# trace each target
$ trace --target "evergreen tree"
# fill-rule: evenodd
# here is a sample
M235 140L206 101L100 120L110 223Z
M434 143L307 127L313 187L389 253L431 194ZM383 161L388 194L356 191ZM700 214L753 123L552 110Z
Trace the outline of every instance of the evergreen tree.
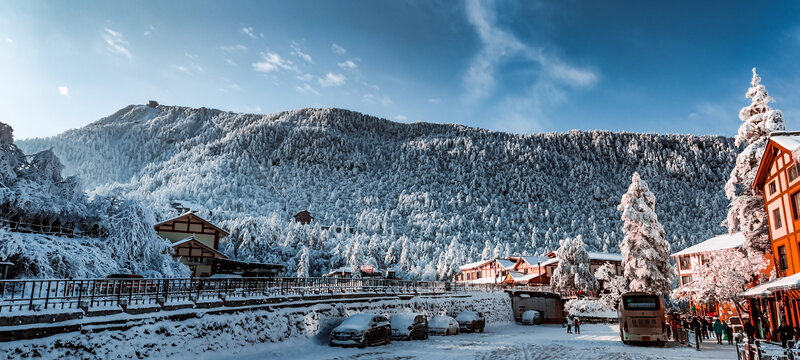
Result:
M664 227L659 223L655 210L656 199L654 194L650 191L645 181L635 172L628 190L622 197L621 202L618 208L622 213L624 239L620 245L620 249L623 257L624 276L629 282L629 290L634 291L653 292L664 297L669 294L674 273L669 261L670 244L664 239Z
M731 234L741 231L745 238L744 248L749 251L754 251L762 253L771 249L766 210L762 195L762 190L752 188L759 165L765 150L771 132L785 129L783 115L780 110L771 109L768 104L775 100L768 95L764 85L760 84L761 79L753 67L753 75L750 87L745 95L752 100L750 105L740 109L739 118L743 122L738 131L735 140L737 146L746 145L742 152L738 154L735 165L725 186L726 195L730 201L727 218L724 223L728 228Z
M297 277L309 277L309 270L310 266L309 261L309 251L307 247L303 245L299 258L297 272Z
M552 275L551 282L553 289L562 292L570 290L583 291L592 291L598 289L599 284L590 270L590 259L581 235L574 238L566 238L560 242L561 245L557 252L559 261L557 266Z

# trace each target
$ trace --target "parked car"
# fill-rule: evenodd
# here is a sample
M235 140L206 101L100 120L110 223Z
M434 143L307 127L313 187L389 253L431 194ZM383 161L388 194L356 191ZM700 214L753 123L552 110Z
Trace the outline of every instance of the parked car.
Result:
M391 317L391 333L392 339L405 340L424 339L428 339L428 322L426 316L416 313L406 313L404 314L397 314Z
M485 320L483 314L479 312L467 311L463 311L457 315L456 319L458 323L460 332L473 332L477 331L484 332Z
M459 326L457 321L453 318L448 316L441 315L435 317L429 321L428 325L429 333L432 335L459 335Z
M383 344L389 344L391 340L391 328L389 320L384 316L373 314L356 314L351 316L330 332L329 343L330 346L353 346L364 347Z
M542 324L542 318L540 312L535 310L527 310L522 314L521 319L521 323L524 325L534 325L534 324L538 325Z

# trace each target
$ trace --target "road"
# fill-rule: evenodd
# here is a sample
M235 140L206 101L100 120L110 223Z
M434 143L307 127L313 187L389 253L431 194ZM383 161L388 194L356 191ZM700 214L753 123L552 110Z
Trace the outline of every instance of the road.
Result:
M624 345L619 341L617 325L583 325L581 334L567 334L559 325L525 326L514 324L487 326L485 334L464 334L446 337L432 337L428 340L412 341L394 341L390 345L363 349L351 348L332 348L327 345L327 340L324 336L275 344L262 344L241 351L205 354L199 359L255 360L270 359L303 360L308 359L361 359L365 360L392 359L402 360L421 359L487 359L498 360L559 359L580 360L591 359L614 360L643 360L654 359L675 360L698 359L736 359L734 345L718 345L713 341L704 341L701 351L671 343L664 347L638 346Z

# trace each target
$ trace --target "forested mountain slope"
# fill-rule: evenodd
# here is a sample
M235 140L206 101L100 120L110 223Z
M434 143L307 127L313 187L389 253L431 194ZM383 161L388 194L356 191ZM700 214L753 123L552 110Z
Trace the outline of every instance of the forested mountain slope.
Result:
M413 277L449 276L458 264L483 257L543 253L557 248L560 238L582 234L591 250L617 251L622 223L616 207L636 170L657 196L656 210L674 250L680 249L725 231L719 224L725 217L728 202L722 191L738 150L730 137L617 133L601 131L516 135L454 125L422 123L402 124L342 109L304 109L268 115L239 114L210 109L163 106L152 108L132 105L85 127L50 138L19 141L18 145L28 154L50 148L64 162L66 174L79 176L87 190L105 193L114 188L158 206L166 217L166 203L179 198L201 204L209 217L231 230L230 240L222 247L237 258L287 263L289 272L317 274L337 265L366 263L399 267ZM311 211L317 225L303 227L290 224L291 215L304 208ZM351 231L330 232L319 229L329 225L349 227Z

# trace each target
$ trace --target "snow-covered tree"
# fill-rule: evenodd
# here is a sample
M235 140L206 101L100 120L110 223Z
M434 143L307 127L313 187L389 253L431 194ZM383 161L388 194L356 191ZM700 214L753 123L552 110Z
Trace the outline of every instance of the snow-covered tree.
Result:
M742 308L743 299L740 295L753 281L759 278L767 267L767 262L763 254L756 252L745 253L737 249L725 249L711 253L706 256L707 261L693 269L691 282L673 291L673 298L680 300L690 300L702 304L713 304L717 302L729 302L735 304L739 312Z
M303 246L299 257L297 273L297 277L309 277L309 251L307 247Z
M623 276L618 275L616 272L616 265L606 262L595 271L595 278L600 281L603 281L602 291L600 295L600 300L605 304L608 309L616 309L617 306L622 294L626 292L628 288L627 279Z
M736 163L725 186L725 192L730 202L728 213L725 223L731 234L741 231L745 238L745 249L749 251L753 250L762 253L770 249L770 243L766 209L760 189L753 190L752 186L771 132L785 129L782 111L769 108L769 103L775 100L768 95L764 85L760 84L761 79L753 67L753 75L750 87L745 96L751 99L751 104L740 109L739 118L743 122L738 131L735 140L737 146L746 145L736 159Z
M622 265L624 269L624 276L629 282L629 291L638 291L651 292L664 296L669 294L674 273L669 261L670 244L664 239L664 230L655 212L656 199L654 194L650 191L646 182L635 172L628 190L622 197L621 202L618 208L622 213L624 239L620 245L620 249L623 257Z
M551 282L553 289L561 292L570 290L581 291L593 291L599 289L599 284L590 270L590 259L581 235L574 238L567 238L561 241L561 245L557 252L559 260L558 264L552 275Z

